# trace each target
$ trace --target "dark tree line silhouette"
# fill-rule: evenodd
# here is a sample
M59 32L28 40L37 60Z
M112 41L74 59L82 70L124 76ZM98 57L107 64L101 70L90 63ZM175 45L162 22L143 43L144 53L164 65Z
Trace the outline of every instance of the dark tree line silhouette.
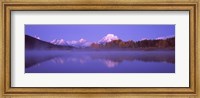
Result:
M131 40L127 41L118 40L114 40L110 42L100 44L98 43L92 43L91 46L93 48L97 48L95 49L102 48L174 48L175 46L175 37L170 37L172 38L163 39L147 40L135 41Z

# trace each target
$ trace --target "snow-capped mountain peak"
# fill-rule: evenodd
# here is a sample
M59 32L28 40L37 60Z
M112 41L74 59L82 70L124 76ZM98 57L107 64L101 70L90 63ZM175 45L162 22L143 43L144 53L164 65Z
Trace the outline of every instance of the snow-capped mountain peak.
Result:
M80 40L70 40L72 41L68 40L60 39L55 39L51 41L52 44L61 45L68 45L76 47L87 47L91 45L92 43L93 42L88 42L88 41L82 38L78 39ZM119 40L119 39L116 35L112 34L107 34L107 35L102 38L102 39L97 42L100 43L105 43L110 42L114 40Z
M35 35L34 37L37 39L40 39L40 37Z
M86 40L82 38L76 41L75 40L71 41L66 41L68 45L74 46L77 47L85 47L90 46L91 43Z
M64 39L55 39L51 41L52 44L61 45L67 45L67 44Z
M116 35L112 34L108 34L102 38L99 42L105 42L103 43L107 42L110 42L114 40L119 40L119 39Z
M78 41L81 43L86 42L86 40L82 38Z
M56 39L52 40L51 42L52 44L61 45L68 45L76 47L83 47L90 46L91 42L89 42L86 40L82 38L78 40L75 40L67 41L63 39L58 39L60 40Z

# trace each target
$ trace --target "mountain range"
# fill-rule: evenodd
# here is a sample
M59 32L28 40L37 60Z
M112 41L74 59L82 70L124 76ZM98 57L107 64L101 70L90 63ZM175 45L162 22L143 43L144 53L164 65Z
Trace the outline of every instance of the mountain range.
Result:
M91 42L86 41L86 40L82 38L80 39L76 41L77 40L67 41L63 39L55 39L50 42L51 43L57 45L62 45L67 46L65 45L76 47L87 47L91 45Z
M79 47L88 47L93 43L91 42L90 42L82 38L76 41L76 40L69 41L62 39L55 39L49 42L56 45L62 45L66 46L66 45L70 46ZM103 37L103 38L98 41L98 43L102 43L101 44L113 41L114 40L119 40L119 38L113 34L107 34L107 35Z
M40 49L47 50L69 50L74 48L79 49L83 48L100 49L121 49L119 48L127 49L152 48L158 49L159 48L170 48L174 49L175 45L175 36L158 38L159 39L143 39L139 41L135 41L131 40L127 41L123 41L113 34L107 34L107 35L103 37L103 38L96 42L90 42L82 38L76 41L76 40L69 41L62 39L55 39L49 42L44 41L37 37L33 37L28 35L25 35L25 48L28 49L37 49L42 50Z

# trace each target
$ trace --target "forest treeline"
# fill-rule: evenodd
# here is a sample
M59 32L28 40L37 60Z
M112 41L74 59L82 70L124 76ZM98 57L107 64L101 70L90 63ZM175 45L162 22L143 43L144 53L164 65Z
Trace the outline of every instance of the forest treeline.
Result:
M127 41L118 40L114 40L110 42L104 43L93 43L92 42L91 47L96 49L100 48L98 49L105 48L174 48L175 46L175 37L170 37L172 38L163 39L147 40L135 41L131 40Z

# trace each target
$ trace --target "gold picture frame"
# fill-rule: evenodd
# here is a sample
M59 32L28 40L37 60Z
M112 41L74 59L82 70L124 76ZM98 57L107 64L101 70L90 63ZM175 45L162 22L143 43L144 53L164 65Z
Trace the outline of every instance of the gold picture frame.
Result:
M198 74L199 70L198 55L199 48L198 47L199 42L198 37L200 35L196 32L199 32L198 24L200 19L199 20L200 15L198 6L200 2L197 0L192 1L188 0L188 2L165 2L161 1L153 0L149 3L145 2L135 1L127 0L129 1L117 0L118 1L111 0L111 2L105 1L91 1L87 0L83 1L71 1L51 2L45 1L47 2L34 2L34 0L28 0L31 2L23 2L23 0L18 0L22 2L11 2L5 0L2 4L2 19L1 44L1 63L0 65L2 69L1 72L2 88L1 86L2 91L2 95L41 95L45 94L50 95L56 95L60 94L63 96L76 95L80 96L91 95L106 94L113 95L120 94L125 96L128 95L133 94L134 96L139 94L152 95L178 95L187 96L184 98L189 98L189 96L199 96L200 92L199 91L199 79L200 79ZM160 88L158 87L144 88L146 87L140 88L99 88L54 88L50 87L46 88L38 87L40 88L28 87L24 88L22 87L11 87L11 51L11 39L10 34L11 36L11 11L30 11L28 10L49 11L53 11L68 10L73 11L77 10L86 11L112 10L123 11L189 11L189 23L190 41L189 39L190 45L190 52L189 50L190 56L190 78L189 87L176 87L170 88L164 87Z

